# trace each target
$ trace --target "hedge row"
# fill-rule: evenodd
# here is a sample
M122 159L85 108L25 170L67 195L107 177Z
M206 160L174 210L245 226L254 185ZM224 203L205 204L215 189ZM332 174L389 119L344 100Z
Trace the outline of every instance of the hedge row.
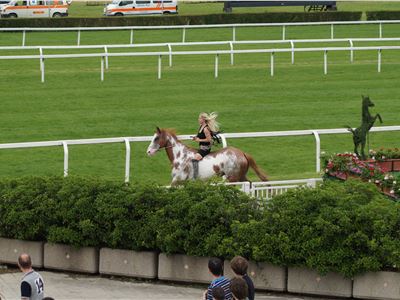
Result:
M235 255L242 255L256 261L265 261L284 266L307 266L323 273L334 271L349 277L364 271L374 271L393 268L400 265L400 203L392 202L381 195L375 186L360 182L328 182L316 189L298 189L276 197L260 209L258 202L232 187L210 185L199 182L191 182L182 187L169 189L150 184L128 186L91 178L27 178L0 181L0 236L28 240L40 240L77 246L107 247L137 250L151 250L200 256L217 256L229 258Z
M314 12L310 13L265 13L243 14L217 14L205 15L183 16L178 15L166 16L122 17L92 18L53 18L31 19L0 19L0 27L95 27L118 26L141 26L174 25L179 25L218 24L249 23L269 23L292 22L307 22L330 21L355 21L361 19L362 12Z
M367 13L366 11L367 20L400 20L400 11L368 11Z

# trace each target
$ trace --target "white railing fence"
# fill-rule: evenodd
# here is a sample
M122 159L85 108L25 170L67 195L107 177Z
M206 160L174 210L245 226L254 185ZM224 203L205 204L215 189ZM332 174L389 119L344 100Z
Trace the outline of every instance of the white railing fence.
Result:
M377 51L377 72L381 72L382 56L382 50L400 50L400 46L366 46L364 47L342 47L296 48L261 49L241 50L218 50L196 51L142 52L133 52L109 53L106 51L102 53L61 54L43 54L43 49L39 48L40 54L38 55L24 55L0 56L0 60L38 59L40 63L41 82L45 82L45 59L52 59L75 58L100 58L100 80L104 82L105 74L105 68L108 64L108 58L113 57L142 57L153 56L158 57L158 72L157 78L161 80L162 74L162 57L170 57L170 61L172 61L172 56L181 55L214 55L215 57L214 77L218 79L219 69L219 55L231 55L232 58L234 54L264 54L270 54L270 75L274 77L274 58L276 53L285 53L292 52L292 60L293 62L295 52L322 52L324 56L323 68L325 76L328 72L328 52L333 51L349 51L352 57L354 51Z
M393 37L391 38L346 38L324 39L301 39L279 40L254 40L232 41L216 41L194 42L175 42L153 43L131 44L90 45L70 46L66 45L56 46L0 46L0 51L13 50L19 51L26 50L38 50L40 56L44 56L44 50L104 50L105 58L105 70L109 69L108 54L109 50L113 49L138 48L167 47L169 54L169 66L172 67L172 47L191 46L205 46L218 45L229 46L231 51L231 60L230 58L231 65L234 65L234 45L252 45L275 44L287 44L292 49L291 58L292 65L295 61L295 45L299 43L305 44L310 43L333 43L344 42L349 43L349 47L353 48L355 42L364 42L368 43L375 42L396 42L400 41L400 38ZM350 62L354 62L354 51L350 50Z
M313 188L317 187L317 183L322 181L322 178L309 178L307 179L288 180L280 181L256 182L241 182L223 183L226 185L235 186L245 193L260 200L262 204L269 200L275 196L280 195L286 192L290 189L298 188L303 186Z
M92 139L64 140L57 141L35 142L16 143L0 144L0 149L14 149L29 148L62 146L64 151L64 176L68 176L69 172L69 154L68 147L71 145L85 145L98 144L121 143L125 143L125 182L130 182L131 160L131 143L138 142L150 142L154 136L145 136L143 137L122 137L114 138ZM245 133L225 133L220 135L222 140L223 147L227 147L227 139L238 138L254 138L277 137L300 136L314 136L315 142L315 167L316 173L320 173L320 164L321 148L320 135L331 134L351 134L346 128L339 128L337 129L322 129L308 130L286 131L257 132ZM379 127L373 127L370 132L381 132L400 131L400 126L383 126ZM191 135L181 135L177 137L181 140L192 140Z
M158 26L130 26L108 27L78 27L56 28L0 28L0 32L22 32L22 46L26 46L26 40L27 32L63 32L70 31L77 32L76 45L81 45L81 32L90 31L130 31L129 44L134 44L134 31L143 30L151 30L182 29L182 42L186 42L186 34L187 30L194 29L225 28L232 28L232 40L235 41L237 40L236 34L237 28L268 27L282 27L282 40L286 40L287 32L287 28L298 26L330 26L330 38L334 39L335 35L334 30L335 26L352 25L378 25L377 34L379 38L383 38L383 24L399 24L400 20L378 20L376 21L342 21L320 22L306 22L284 23L270 23L224 24L198 25L180 25Z

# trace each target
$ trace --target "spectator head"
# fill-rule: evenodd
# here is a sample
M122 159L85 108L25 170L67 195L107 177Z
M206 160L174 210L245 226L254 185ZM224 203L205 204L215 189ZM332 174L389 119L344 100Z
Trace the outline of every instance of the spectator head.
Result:
M218 287L214 287L212 290L212 295L214 300L224 300L225 298L225 292L223 288L219 286Z
M211 273L215 276L221 276L223 273L223 263L221 259L217 258L210 258L210 259L208 263L208 267Z
M56 300L54 298L50 297L45 297L41 300Z
M23 270L27 270L31 269L32 265L31 257L28 254L24 253L18 257L18 263L19 267Z
M231 260L230 264L231 268L236 275L238 275L243 276L247 274L248 264L248 262L244 257L240 256L236 256Z
M233 297L233 299L238 300L245 300L248 296L248 287L246 282L243 278L239 277L236 277L231 280L231 290Z

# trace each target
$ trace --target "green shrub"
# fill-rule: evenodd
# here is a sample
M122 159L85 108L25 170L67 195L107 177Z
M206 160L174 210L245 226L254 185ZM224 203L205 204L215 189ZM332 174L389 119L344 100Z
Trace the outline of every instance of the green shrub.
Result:
M272 199L265 210L263 220L241 224L237 223L232 226L233 238L237 243L232 245L233 252L249 256L256 261L268 261L279 265L294 266L305 266L317 270L323 274L331 271L338 272L348 277L367 271L375 271L390 268L400 263L400 205L390 201L380 194L374 185L356 181L344 182L328 182L316 189L297 189Z
M54 218L56 207L54 203L55 195L63 182L58 178L39 178L28 177L20 179L4 180L0 182L0 236L26 240L45 240L48 234L48 226L54 222Z
M195 15L179 16L181 15L166 16L149 16L94 18L51 18L29 19L0 19L0 27L92 27L125 26L146 26L169 25L180 25L219 24L248 23L269 23L292 22L307 22L330 21L356 21L361 19L362 12L322 12L300 13L280 13L226 14Z
M367 11L366 14L367 20L399 20L400 18L400 11Z
M362 272L392 269L400 265L400 203L391 201L380 194L375 185L359 181L327 182L315 189L305 188L296 189L274 198L260 208L257 201L248 197L233 187L196 182L189 182L180 187L166 188L151 184L140 185L136 184L129 185L90 178L73 177L67 178L27 178L0 181L0 236L10 238L29 240L39 240L67 244L78 247L84 246L105 247L139 250L151 250L200 256L216 256L230 258L238 254L256 261L263 261L284 266L304 266L317 270L323 274L333 271L350 277Z
M200 256L225 256L222 245L223 238L231 235L230 230L232 222L245 222L261 213L255 209L256 202L234 188L222 185L215 186L209 185L199 182L189 182L182 188L171 189L167 204L154 216L154 220L157 225L157 242L160 250L167 253L185 253L189 255Z

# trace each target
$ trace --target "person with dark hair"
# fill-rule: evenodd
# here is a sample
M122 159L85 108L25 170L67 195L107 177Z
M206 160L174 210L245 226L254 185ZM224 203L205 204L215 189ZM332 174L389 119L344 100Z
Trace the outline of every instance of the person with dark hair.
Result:
M232 295L234 300L247 300L248 294L248 288L246 282L243 278L239 277L234 277L231 281L231 289Z
M18 257L18 265L20 269L24 274L23 278L22 278L20 287L21 291L21 299L28 300L26 299L33 300L42 300L44 296L44 283L43 279L39 273L35 272L32 268L32 263L31 258L28 254L24 253Z
M253 282L251 278L247 275L248 263L248 262L244 257L240 256L236 256L231 260L230 264L231 268L235 275L235 276L243 278L245 280L248 287L248 299L250 300L254 300L255 298L255 290Z
M213 300L212 290L216 287L221 287L224 291L225 297L224 295L224 300L230 300L232 299L232 295L230 289L230 280L227 278L223 276L223 262L221 259L217 258L210 258L209 262L208 263L208 268L210 272L215 278L211 283L208 288L204 293L204 299L209 300Z
M225 298L225 292L223 288L219 286L212 288L212 292L213 300L224 300Z

